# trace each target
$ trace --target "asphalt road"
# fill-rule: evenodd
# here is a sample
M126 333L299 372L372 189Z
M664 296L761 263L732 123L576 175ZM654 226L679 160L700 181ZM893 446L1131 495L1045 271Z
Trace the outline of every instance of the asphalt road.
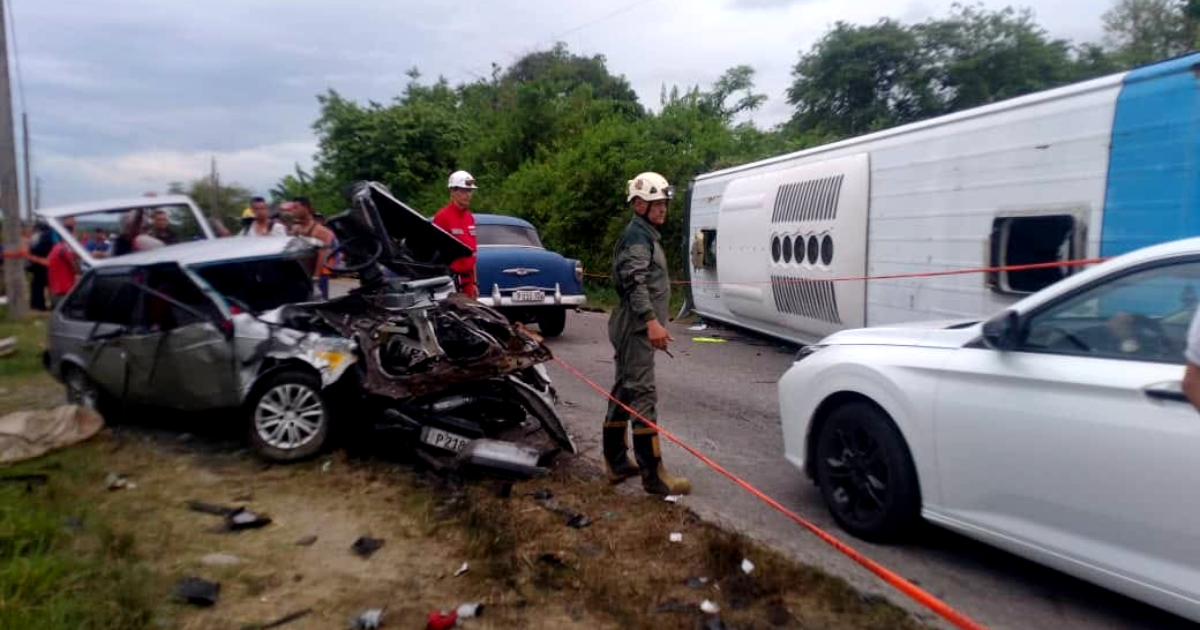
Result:
M775 382L790 364L795 348L725 329L690 332L685 325L672 325L674 359L659 353L657 363L660 422L667 429L791 509L990 628L1017 630L1131 629L1195 628L1196 624L940 529L929 527L909 544L882 547L854 539L837 528L825 509L818 491L783 458ZM932 623L938 619L820 540L672 444L664 442L665 457L671 469L691 477L695 491L684 502L705 517L748 534L794 558L844 578L865 593L884 596ZM613 378L612 350L607 339L605 313L570 313L564 335L549 342L556 355L607 389ZM557 365L549 366L562 400L560 412L584 454L599 460L599 437L606 399ZM717 334L729 341L719 344L695 343L691 337Z

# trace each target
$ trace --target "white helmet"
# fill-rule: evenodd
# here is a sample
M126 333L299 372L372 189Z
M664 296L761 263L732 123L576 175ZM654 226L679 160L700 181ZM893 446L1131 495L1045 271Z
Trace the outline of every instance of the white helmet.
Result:
M654 172L645 172L628 181L627 202L631 202L635 197L639 197L649 202L673 198L674 189L662 175Z
M449 176L448 183L448 188L453 189L457 188L462 189L476 189L477 187L475 180L468 172L461 170L453 173Z

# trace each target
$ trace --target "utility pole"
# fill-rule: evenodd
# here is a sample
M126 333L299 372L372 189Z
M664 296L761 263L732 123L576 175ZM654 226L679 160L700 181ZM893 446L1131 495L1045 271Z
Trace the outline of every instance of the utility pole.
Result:
M33 190L31 186L31 168L30 139L28 117L27 112L22 112L23 136L24 181L25 199L25 215L27 221L32 221L33 217Z
M215 217L220 216L220 187L215 156L213 156L211 164L211 174L212 194L210 216Z
M4 0L0 0L0 202L4 215L4 276L8 305L9 320L21 319L26 313L27 306L23 259L16 256L21 247L22 235L21 217L10 84Z

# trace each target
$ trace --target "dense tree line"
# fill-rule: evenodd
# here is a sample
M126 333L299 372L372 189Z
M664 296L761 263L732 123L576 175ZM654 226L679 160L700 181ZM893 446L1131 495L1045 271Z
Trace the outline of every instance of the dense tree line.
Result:
M460 168L473 172L481 186L473 205L479 211L518 215L535 222L548 246L580 259L593 271L606 271L613 241L626 221L622 182L640 170L658 170L683 189L695 174L1094 77L1195 49L1200 38L1200 0L1121 0L1104 16L1105 42L1078 44L1049 36L1029 11L957 5L948 15L910 25L887 19L868 25L836 24L795 63L786 101L795 108L792 119L770 130L746 123L744 114L760 107L767 97L755 92L753 67L729 67L710 87L664 87L654 111L645 108L625 78L611 72L604 57L573 54L564 44L525 56L508 68L493 66L491 77L456 86L441 78L427 83L414 68L404 92L389 102L354 102L331 90L318 97L321 109L314 126L320 145L312 173L299 170L283 178L272 193L277 199L302 194L314 198L319 209L330 211L343 207L342 187L356 179L375 179L427 214L446 203L446 174ZM683 264L681 203L676 205L665 232L675 268Z

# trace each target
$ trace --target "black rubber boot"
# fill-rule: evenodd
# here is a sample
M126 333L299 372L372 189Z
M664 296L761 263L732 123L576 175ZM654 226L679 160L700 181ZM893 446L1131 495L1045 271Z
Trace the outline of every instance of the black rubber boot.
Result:
M603 429L603 450L606 469L611 483L619 483L629 478L639 474L639 467L629 458L628 451L629 447L627 439L627 422L605 422Z
M685 477L671 475L665 471L662 461L659 440L657 433L652 430L645 433L635 432L633 437L634 445L634 452L640 468L644 488L648 493L662 495L688 494L691 489L690 481Z

